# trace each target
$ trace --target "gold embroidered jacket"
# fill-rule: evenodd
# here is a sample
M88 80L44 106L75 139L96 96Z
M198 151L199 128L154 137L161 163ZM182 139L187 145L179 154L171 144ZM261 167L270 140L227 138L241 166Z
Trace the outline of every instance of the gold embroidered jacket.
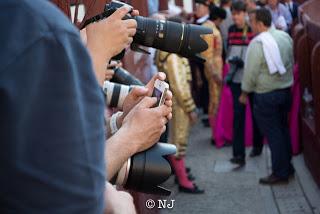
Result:
M196 107L195 106L191 93L190 83L192 79L191 74L189 63L187 59L179 56L176 54L169 53L161 51L158 51L156 57L156 63L159 71L165 72L167 76L167 80L169 81L170 85L170 89L173 93L174 98L182 109L187 113L194 111Z
M206 61L204 67L205 67L204 71L206 76L208 80L214 75L215 75L221 78L222 76L222 68L223 64L222 55L222 38L220 32L217 28L214 23L209 20L208 20L201 25L209 28L213 30L213 34L208 34L203 36L203 39L207 42L208 46L207 50L201 53L201 56L206 59Z

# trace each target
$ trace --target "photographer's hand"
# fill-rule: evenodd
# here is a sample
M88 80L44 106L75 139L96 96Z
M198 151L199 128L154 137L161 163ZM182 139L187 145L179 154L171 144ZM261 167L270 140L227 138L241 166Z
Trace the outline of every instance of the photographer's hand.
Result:
M166 78L166 74L162 72L158 72L158 73L154 75L152 79L150 80L146 86L146 87L148 90L148 96L152 96L152 93L154 89L154 85L156 80L158 79L162 81L164 81ZM172 101L173 95L171 91L169 90L167 90L165 101L165 103L164 103L166 106L171 108L172 106ZM172 118L172 114L170 113L167 117L168 120L171 120Z
M164 81L166 77L165 73L160 72L156 74L155 74L145 87L138 86L134 87L125 99L122 107L123 113L118 119L117 121L118 127L120 127L125 116L133 109L135 105L141 101L144 97L149 96L149 98L152 94L153 88L154 88L154 84L157 79ZM171 91L167 91L165 105L168 107L172 107L172 93ZM172 118L172 114L169 114L167 118L169 120Z
M161 135L166 129L167 117L172 113L172 108L165 105L159 107L153 108L157 101L156 98L150 97L145 97L134 107L124 119L122 127L110 138L108 140L105 152L107 165L107 174L109 179L111 179L117 171L118 171L128 158L137 153L145 150L157 143Z
M136 152L144 151L150 147L159 140L162 133L166 130L167 116L172 112L172 108L165 105L159 107L153 108L156 103L156 98L152 97L146 97L141 100L141 102L134 107L124 119L122 128L127 131L126 132L129 137L127 138L134 143L131 144L136 148Z
M106 63L114 56L120 53L124 49L130 45L136 32L137 22L133 19L121 20L129 11L127 8L123 7L114 12L111 16L98 22L90 24L86 27L87 45L89 51L91 55L97 78L100 84L103 85L105 75Z

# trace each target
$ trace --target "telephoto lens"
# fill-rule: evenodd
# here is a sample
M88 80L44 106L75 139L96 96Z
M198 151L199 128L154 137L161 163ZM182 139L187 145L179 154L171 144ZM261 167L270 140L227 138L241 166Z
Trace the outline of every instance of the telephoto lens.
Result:
M213 33L211 29L198 25L178 23L166 20L156 20L139 16L134 17L137 22L137 32L133 39L133 43L137 43L137 44L158 49L164 51L171 53L176 53L184 57L188 58L195 57L196 54L205 51L208 47L207 43L202 39L201 35L209 34Z
M197 60L206 61L198 55L205 50L209 47L208 46L205 40L203 40L202 36L208 34L213 34L212 29L198 25L179 23L163 20L157 20L140 16L131 16L129 12L123 19L135 19L137 22L137 32L133 38L133 42L131 45L131 49L146 53L148 52L138 47L140 45L148 47L152 47L157 49L171 53L175 53L187 58L193 58ZM132 6L118 1L113 1L109 4L106 4L104 12L85 21L82 27L83 28L90 23L98 21L111 15L120 7L127 7L133 10ZM112 58L118 60L124 56L124 50L120 53Z
M128 72L128 71L121 67L116 67L112 70L114 70L114 74L112 79L110 81L112 82L121 84L126 85L133 85L144 86L144 84L138 79Z
M167 159L167 156L172 155L176 153L176 147L171 144L162 143L158 143L154 145L154 146L147 150L136 154L127 161L115 176L111 179L111 183L123 186L124 188L150 194L154 194L166 196L170 195L171 191L159 186L167 180L172 173L171 167Z

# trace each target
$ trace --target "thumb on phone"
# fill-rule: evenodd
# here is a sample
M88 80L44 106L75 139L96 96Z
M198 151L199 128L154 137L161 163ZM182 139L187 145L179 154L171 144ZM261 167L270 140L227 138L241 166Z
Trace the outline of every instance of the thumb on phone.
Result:
M144 97L139 104L139 107L146 108L152 108L157 102L157 98L153 97Z
M147 89L148 87L149 93L148 95L151 96L152 94L152 93L154 86L156 80L158 79L162 81L164 81L166 78L166 74L162 72L159 72L153 76L151 80L150 80L146 86Z
M134 87L133 87L131 92L134 97L137 98L144 96L147 96L148 92L148 89L144 87L138 86Z

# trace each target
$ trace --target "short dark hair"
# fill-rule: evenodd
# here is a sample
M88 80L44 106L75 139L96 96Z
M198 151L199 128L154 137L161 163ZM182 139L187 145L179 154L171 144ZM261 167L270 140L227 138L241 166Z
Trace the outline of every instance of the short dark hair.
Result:
M271 27L272 23L272 17L271 13L268 9L262 8L258 9L257 9L250 12L250 13L255 14L255 17L256 21L260 21L261 22L267 27Z
M233 11L242 12L240 11L246 12L246 5L243 1L237 0L239 1L235 1L232 5L231 7L231 11Z
M210 10L210 18L208 19L215 21L213 20L217 20L219 18L223 20L226 19L226 13L225 9L215 6L213 7L211 7Z
M228 4L233 0L221 0L220 2L220 6L223 7L223 6Z

